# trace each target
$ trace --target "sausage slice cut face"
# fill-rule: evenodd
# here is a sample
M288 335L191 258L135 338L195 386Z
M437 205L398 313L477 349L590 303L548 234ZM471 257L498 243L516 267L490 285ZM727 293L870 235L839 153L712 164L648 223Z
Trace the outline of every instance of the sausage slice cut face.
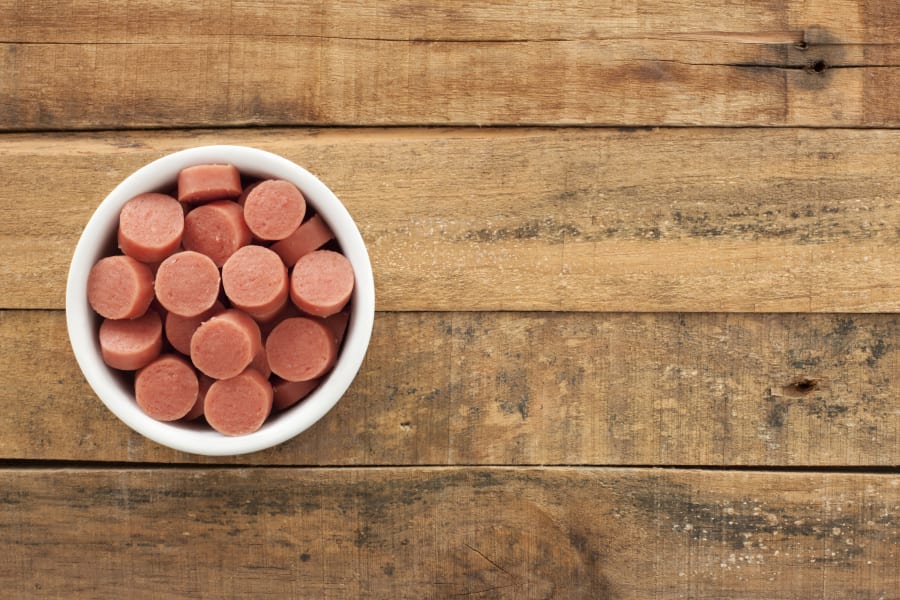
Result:
M220 281L219 270L209 257L193 251L184 251L172 255L161 263L156 275L155 288L157 298L164 308L170 312L183 317L195 317L212 308L218 298Z
M128 256L118 255L104 258L95 263L88 276L87 291L89 304L101 316L108 319L131 319L143 315L147 310L154 296L153 274L148 266Z
M226 379L236 376L249 366L262 348L260 328L253 319L239 310L229 309L201 324L192 337L190 346L192 363L203 373L215 379Z
M215 381L206 394L204 402L204 411L207 422L217 431L225 435L233 436L244 435L257 431L271 412L273 397L272 385L261 374L252 368L248 368L233 378Z
M199 391L199 382L195 371L187 361L174 354L164 354L137 372L135 379L135 394L138 405L150 416L161 421L173 421L184 417L195 405Z
M332 330L320 320L303 317L286 319L278 324L269 335L266 341L266 351L270 368L274 374L288 381L306 381L320 377L334 365L337 353L337 347Z
M232 255L222 269L222 282L225 293L233 305L260 320L269 320L278 314L288 301L288 278L287 269L277 254L266 247L253 245L243 247Z
M348 259L342 254L328 250L318 250L302 257L296 264L292 273L290 294L293 301L298 308L309 314L321 317L328 317L337 313L347 304L354 287L354 272Z
M213 202L198 207L189 212L184 219L184 234L182 243L185 249L195 251L210 257L219 268L240 248L250 244L252 235L244 220L241 206L234 202L226 200Z
M295 232L300 225L306 213L306 200L298 188L288 181L282 180L266 180L257 185L247 196L243 206L245 220L252 233L262 240L282 240Z
M157 193L145 193L132 198L121 209L119 218L118 243L121 250L127 255L145 263L158 263L176 251L181 243L184 230L184 215L182 205L171 196Z

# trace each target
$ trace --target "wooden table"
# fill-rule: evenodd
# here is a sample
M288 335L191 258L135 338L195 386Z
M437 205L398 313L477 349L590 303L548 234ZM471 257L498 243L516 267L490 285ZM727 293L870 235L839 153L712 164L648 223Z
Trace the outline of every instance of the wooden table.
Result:
M0 252L0 348L0 577L5 597L204 598L899 598L900 568L900 305L900 4L890 1L645 1L315 2L155 3L147 0L55 3L0 1ZM170 151L210 143L246 144L277 152L305 166L335 189L359 224L375 265L378 310L371 348L357 380L337 407L310 431L268 452L215 460L170 451L133 433L101 406L74 363L64 325L64 280L74 243L98 202L131 170Z

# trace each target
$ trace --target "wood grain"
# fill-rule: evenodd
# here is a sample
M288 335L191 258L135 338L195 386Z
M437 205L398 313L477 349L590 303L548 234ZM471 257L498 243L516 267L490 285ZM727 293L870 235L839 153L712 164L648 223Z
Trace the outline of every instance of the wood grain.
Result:
M512 3L399 3L386 7L370 1L295 6L284 2L240 2L225 10L196 3L183 6L147 2L73 3L57 12L6 0L0 6L0 130L125 128L256 125L703 125L898 126L900 106L893 91L900 82L900 10L890 2L762 2L749 9L727 2L685 2L675 9L667 2L538 3L527 11Z
M252 36L293 37L322 37L327 34L346 39L521 41L548 39L589 40L638 38L649 33L662 38L706 40L734 38L741 43L764 44L779 41L825 43L828 30L842 32L841 42L848 44L893 44L900 35L897 7L885 2L803 0L786 6L776 0L762 0L740 6L726 0L668 2L661 0L587 2L535 0L526 5L499 0L471 3L396 1L387 6L375 0L337 0L326 3L299 3L292 0L243 0L212 11L202 4L171 6L147 0L110 0L101 11L92 1L76 0L49 12L34 4L18 4L5 0L0 5L0 35L5 42L118 42L155 40L171 42L189 38L227 37L239 32ZM768 32L771 37L751 36L738 37L740 32Z
M0 566L0 582L11 596L119 598L125 588L136 598L233 597L445 598L459 596L529 599L557 597L627 599L712 598L760 599L889 597L900 583L896 566L900 548L900 479L895 475L866 475L543 468L446 469L31 470L0 470L0 547L7 559Z
M309 168L335 190L357 220L374 262L379 310L777 311L882 312L900 309L900 183L895 170L900 161L900 132L881 130L654 129L650 130L548 129L252 130L69 134L10 134L0 143L0 170L8 178L0 190L0 255L17 257L0 268L0 308L62 308L68 263L80 232L99 201L129 172L169 152L187 147L215 143L245 144L277 152Z
M341 402L321 422L291 442L265 452L229 459L206 459L165 449L135 434L108 412L86 384L69 350L63 313L54 311L0 311L0 345L6 367L0 374L0 459L167 462L225 462L297 465L412 465L507 464L863 466L888 466L900 463L900 422L896 390L900 388L900 325L889 315L797 315L506 313L378 313L371 347L359 376Z
M900 310L900 3L887 0L733 0L335 1L251 0L167 4L148 0L74 0L55 4L0 0L0 448L0 587L9 598L313 598L888 599L900 590L900 325L891 313ZM173 150L218 142L261 147L303 164L330 185L357 219L375 265L378 306L373 340L361 372L341 402L308 432L271 450L232 458L197 457L163 448L134 433L109 413L86 383L68 346L63 309L66 271L77 237L101 198L134 169Z

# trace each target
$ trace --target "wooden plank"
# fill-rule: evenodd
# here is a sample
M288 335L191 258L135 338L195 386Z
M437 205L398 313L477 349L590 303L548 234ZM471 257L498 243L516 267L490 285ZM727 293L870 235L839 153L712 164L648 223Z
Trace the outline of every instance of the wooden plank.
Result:
M558 597L635 599L720 598L777 600L793 598L854 599L889 597L900 583L897 561L900 554L900 479L896 474L760 473L573 468L397 469L0 470L0 546L6 558L0 566L0 581L9 595L120 598L123 588L136 598L239 597L442 598L460 596L524 599Z
M410 2L384 7L368 0L298 8L292 3L233 2L229 11L199 3L183 6L121 1L110 3L75 2L57 12L7 1L0 5L0 53L4 76L0 81L0 130L327 124L374 125L486 125L493 124L898 126L900 107L893 91L900 80L900 10L888 3L762 2L748 9L729 3L669 2L537 3L526 11L512 3L437 3L424 7Z
M683 30L699 32L738 31L755 27L768 32L791 27L790 20L804 20L809 9L801 5L788 10L773 0L756 2L749 6L735 6L725 1L668 3L662 0L611 2L554 2L547 0L529 2L526 10L516 3L493 0L475 3L397 1L388 6L373 0L339 0L327 3L299 3L283 0L233 2L217 11L201 3L182 6L167 6L147 0L110 0L102 10L89 1L74 1L49 12L34 4L22 5L6 0L0 4L0 40L22 42L68 42L182 41L187 37L223 37L239 31L247 35L282 37L320 37L324 34L351 39L515 41L564 38L572 40L635 36L651 31L663 35ZM830 8L816 18L840 17L844 21L828 23L826 27L846 30L846 42L894 42L889 36L900 32L891 18L874 28L862 23L849 5ZM873 14L879 7L865 7L864 14Z
M891 2L802 0L786 6L777 0L763 0L738 6L728 0L666 2L661 0L583 2L542 0L528 2L526 11L518 3L496 0L472 3L396 1L387 6L375 0L337 0L326 3L299 3L288 0L246 0L213 10L203 2L180 6L162 5L151 0L111 0L100 10L93 1L75 0L48 11L36 4L20 4L7 0L0 2L0 40L16 42L79 42L180 41L189 38L223 37L239 31L247 35L282 37L322 37L324 33L347 39L522 41L541 39L582 40L637 37L650 33L662 38L685 39L688 31L693 40L733 37L744 43L772 43L772 38L737 37L740 31L787 32L813 44L835 43L835 32L841 32L841 44L872 44L895 43L900 33L900 12Z
M308 432L275 449L226 461L245 464L348 465L560 464L671 465L889 466L900 463L900 419L896 399L900 383L900 324L888 315L786 315L543 313L378 313L371 347L359 376L337 407ZM68 348L63 313L54 311L0 311L0 360L6 367L0 374L0 458L91 461L211 462L205 459L168 450L133 433L110 414L85 383Z
M554 129L254 130L71 134L11 134L0 142L0 170L8 178L0 190L0 255L12 257L0 270L0 308L62 308L68 261L81 230L99 200L132 170L175 149L214 143L245 144L277 152L309 168L333 188L357 220L373 259L380 310L780 311L879 312L900 310L900 182L895 173L900 160L900 132L884 130L634 129Z

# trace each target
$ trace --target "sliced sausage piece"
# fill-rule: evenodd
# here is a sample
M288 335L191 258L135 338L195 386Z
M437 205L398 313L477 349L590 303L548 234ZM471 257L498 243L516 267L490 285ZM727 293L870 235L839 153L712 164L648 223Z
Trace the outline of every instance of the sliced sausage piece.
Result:
M210 387L215 380L201 373L198 375L199 387L198 396L192 409L182 418L188 421L197 419L204 414L204 407L205 397Z
M285 180L267 180L260 183L248 194L243 207L245 220L252 233L261 240L282 240L298 229L305 215L306 209L305 198L297 187Z
M113 368L123 370L137 370L147 365L161 353L162 347L162 329L161 320L158 314L149 309L144 315L138 318L129 320L104 320L99 329L99 339L102 358L107 365Z
M145 193L134 197L125 204L120 212L118 235L118 245L125 254L145 263L158 263L176 251L181 241L184 228L184 217L182 205L171 196L157 193Z
M270 367L273 373L288 381L307 381L319 377L330 369L336 361L337 347L332 331L320 320L303 317L286 319L278 324L269 335L266 341L266 351Z
M184 220L184 229L183 244L185 249L195 251L210 257L217 266L221 267L234 252L250 243L252 235L244 220L241 207L233 201L224 200L209 203L198 207L188 213Z
M184 359L174 354L163 354L137 372L135 379L135 395L137 403L146 414L160 421L172 421L184 417L195 404L199 391L199 382L194 368Z
M147 310L154 297L153 275L149 267L129 256L118 255L102 258L92 268L88 275L87 290L89 304L101 316L108 319L131 319L143 315Z
M255 321L241 310L229 309L213 317L201 324L192 337L190 347L191 360L201 372L215 379L226 379L237 375L247 368L259 352L262 346L260 330Z
M334 238L333 232L317 213L302 224L288 237L272 245L271 249L277 253L288 267L293 266L303 256L318 249L329 241Z
M271 412L273 397L272 387L266 378L252 368L248 368L236 376L214 382L207 392L204 403L204 411L207 422L217 431L225 435L234 436L250 434L258 430Z
M340 311L347 303L352 293L354 285L354 272L348 259L339 253L328 250L318 250L300 258L296 264L292 273L290 294L295 305L306 313L321 317L328 317Z
M310 394L313 390L317 388L321 380L319 379L314 379L307 381L293 382L284 380L280 378L276 378L272 383L273 391L273 409L278 410L283 410L292 406Z
M224 311L225 307L220 302L216 301L213 307L195 317L184 317L171 313L167 314L165 320L165 331L166 337L174 349L183 354L190 355L190 344L192 336L203 322Z
M265 320L272 318L287 304L288 292L288 280L287 269L278 256L271 250L262 246L251 245L241 248L230 257L222 269L222 281L225 294L234 306L243 310L255 318Z
M184 169L178 174L178 201L193 203L233 198L237 198L242 193L242 189L239 171L232 165L218 164L192 166Z
M169 312L185 317L197 316L213 307L218 297L220 280L219 271L212 259L202 254L191 251L184 251L171 256L161 263L157 272L155 283L156 295L160 302Z

